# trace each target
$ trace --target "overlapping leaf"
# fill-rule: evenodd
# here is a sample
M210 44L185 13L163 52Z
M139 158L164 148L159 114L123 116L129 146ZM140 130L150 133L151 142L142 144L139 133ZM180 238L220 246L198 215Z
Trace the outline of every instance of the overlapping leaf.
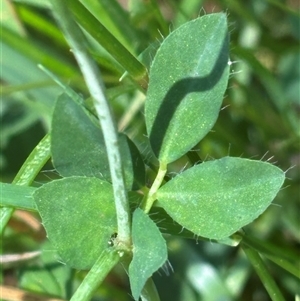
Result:
M227 85L229 73L228 61L229 57L228 50L228 37L226 15L222 13L207 15L187 23L177 29L166 38L157 52L150 70L150 78L145 107L145 115L147 130L152 148L158 159L166 164L176 160L183 155L199 142L210 130L216 121Z
M155 224L142 210L138 208L135 211L133 215L132 231L133 247L133 259L129 267L129 275L132 294L135 300L138 300L142 290L148 278L166 262L167 258L167 250L166 243L160 232Z
M101 129L96 119L75 102L67 94L62 94L57 101L53 116L51 136L51 149L54 166L62 176L91 176L110 181L110 173L105 144ZM119 144L120 144L121 154L124 165L126 187L129 189L136 188L144 184L145 171L143 162L135 145L124 135L120 135Z
M255 219L265 211L275 197L283 183L285 177L284 172L275 166L266 162L230 157L225 157L218 160L206 162L191 168L174 178L159 189L157 193L157 199L171 217L180 224L197 235L212 239L222 239L232 234Z
M34 198L49 239L61 257L63 262L77 269L87 269L91 267L104 249L108 248L108 243L111 237L117 230L117 226L112 187L110 183L101 180L97 178L79 177L70 177L53 181L44 185L35 191Z

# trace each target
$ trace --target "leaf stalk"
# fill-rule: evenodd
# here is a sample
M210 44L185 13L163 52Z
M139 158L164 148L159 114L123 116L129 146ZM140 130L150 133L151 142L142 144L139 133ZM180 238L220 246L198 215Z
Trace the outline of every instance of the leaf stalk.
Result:
M167 166L166 164L161 162L159 168L157 175L150 189L148 194L144 200L143 201L141 207L144 211L145 213L149 213L150 210L152 206L156 199L156 193L164 179L164 177L167 171Z

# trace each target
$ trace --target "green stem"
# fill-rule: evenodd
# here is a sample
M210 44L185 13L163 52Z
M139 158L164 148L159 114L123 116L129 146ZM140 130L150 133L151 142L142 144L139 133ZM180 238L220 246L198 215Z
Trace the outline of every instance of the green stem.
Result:
M260 256L258 252L244 244L242 244L242 247L246 255L249 260L260 278L270 297L273 301L283 301L285 300L274 280L270 274L264 262Z
M295 252L291 251L290 249L285 246L280 247L271 243L267 241L262 241L254 237L247 235L243 235L242 241L244 245L246 245L251 248L255 250L284 269L298 278L300 278L300 272L298 267L296 263L297 263L299 259L299 255Z
M264 241L253 236L243 234L242 237L243 244L245 244L259 252L259 253L265 255L263 256L270 255L280 257L285 259L290 260L295 262L299 260L299 255L298 253L291 250L285 246L281 246L273 244L272 243L268 241Z
M102 21L102 16L105 12L105 20L103 17L103 24L112 34L115 37L131 52L134 53L135 46L133 42L137 41L138 35L137 29L132 23L130 19L130 11L123 8L118 0L105 0L97 1L83 0L79 0L97 19L101 18Z
M27 186L31 185L37 175L42 168L49 159L50 157L50 136L48 133L39 143L33 150L26 160L23 164L21 168L15 177L12 183L18 185ZM2 207L4 208L0 208L0 233L4 233L3 232L6 226L14 211L14 208Z
M142 87L146 90L148 82L147 72L145 66L116 39L102 24L94 15L89 12L88 9L77 0L68 1L68 6L74 15L77 21L85 30L119 62L133 79Z
M71 301L90 301L95 291L103 281L107 275L111 270L118 262L120 258L117 249L113 248L109 248L104 250L82 282L70 300Z
M263 255L268 259L272 261L279 266L285 270L299 279L300 279L300 275L299 264L290 262L287 260L283 258L279 258L278 256L274 256L266 254Z
M143 201L141 207L144 211L146 213L148 213L156 199L156 195L157 191L161 185L164 179L164 177L167 171L167 165L162 163L160 163L159 169L156 177L151 187L147 196Z
M112 115L108 102L104 94L104 86L100 72L94 61L90 57L85 46L86 41L82 32L71 16L68 7L72 3L77 1L70 1L53 0L52 3L59 23L71 47L82 73L90 93L93 98L96 111L99 118L104 138L107 151L113 188L117 216L118 230L118 240L126 249L131 245L130 222L130 213L124 179L123 171L116 127Z

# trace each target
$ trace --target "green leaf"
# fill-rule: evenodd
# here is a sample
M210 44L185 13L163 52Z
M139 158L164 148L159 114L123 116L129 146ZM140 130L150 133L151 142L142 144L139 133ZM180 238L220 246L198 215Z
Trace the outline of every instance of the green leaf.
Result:
M218 160L206 162L199 165L195 166L180 174L160 188L157 193L157 198L161 205L174 220L197 235L213 239L222 239L229 236L258 217L262 213L265 211L277 194L285 179L284 172L275 166L266 162L230 157L225 157Z
M164 264L167 259L167 249L165 240L155 224L141 209L137 208L133 215L132 229L133 249L133 258L129 268L129 275L132 294L135 300L138 300L142 290L146 282L151 275Z
M108 159L102 131L98 122L87 110L74 101L66 93L58 97L54 112L52 121L51 144L51 148L53 163L58 172L64 177L75 176L87 176L96 177L111 182ZM145 168L136 146L124 135L120 134L119 138L122 160L124 164L125 182L129 191L132 187L137 188L144 183Z
M17 185L5 183L0 183L1 198L0 207L4 206L11 207L18 209L25 210L36 211L36 206L33 200L32 194L36 189L37 188Z
M198 237L192 232L183 227L172 219L166 212L163 208L157 206L153 206L151 209L150 214L151 219L157 224L161 233L169 236L173 236L188 239L192 239L197 242L200 240L207 241L211 241L210 239L202 237ZM231 235L233 236L227 237L217 241L218 243L225 244L230 246L235 247L239 244L242 239L241 235ZM159 203L160 202L156 202L156 205Z
M63 94L58 97L53 115L51 135L51 150L54 167L63 177L74 176L92 176L101 178L106 180L110 179L109 166L106 153L103 136L100 127L97 127L87 112L67 95Z
M218 116L224 93L227 86L229 71L228 61L229 57L228 50L228 37L226 15L221 13L204 16L183 25L173 32L164 40L155 57L150 72L150 78L145 107L145 114L147 130L152 148L155 154L160 161L166 164L174 161L186 153L202 139L212 128Z
M100 255L102 251L108 247L108 243L112 235L116 232L117 228L115 209L113 199L113 192L111 184L103 181L97 178L77 177L71 177L53 181L40 187L34 194L34 199L41 217L49 239L65 263L77 269L87 269L91 267Z
M68 299L69 283L71 279L72 275L72 269L58 262L58 257L57 253L53 250L53 246L47 241L42 247L42 252L40 257L38 261L34 262L30 265L25 265L21 270L19 274L19 286L23 289L28 290L32 292L37 292L42 294L46 294L66 299Z

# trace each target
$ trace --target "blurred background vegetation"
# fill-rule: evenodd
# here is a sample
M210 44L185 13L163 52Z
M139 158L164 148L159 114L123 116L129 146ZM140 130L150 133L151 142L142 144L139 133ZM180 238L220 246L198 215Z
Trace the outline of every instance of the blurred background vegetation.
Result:
M279 254L291 254L291 258L298 258L297 264L299 268L300 220L300 67L300 5L298 0L255 0L251 1L225 0L206 1L196 0L136 0L126 1L104 0L81 0L83 4L105 25L122 44L136 56L151 45L163 40L168 33L182 24L199 16L214 12L223 11L227 12L231 39L232 75L219 118L214 128L195 149L201 158L219 158L227 155L271 161L286 172L287 179L283 188L267 211L257 220L245 229L246 232L264 241L269 248L277 248ZM87 99L88 93L71 52L53 18L48 0L1 0L1 120L0 165L2 182L11 182L13 178L31 151L49 130L54 102L63 90L36 66L42 64ZM271 300L264 288L240 249L206 242L169 238L168 243L172 268L167 267L154 276L162 301L231 300ZM1 240L2 255L25 253L35 258L26 260L19 257L12 260L2 256L2 285L19 287L21 291L41 293L40 301L47 295L68 299L86 273L72 270L53 259L51 252L43 252L42 257L30 252L43 249L48 250L44 232L37 215L16 211ZM125 131L138 145L146 157L147 151L144 142L145 128L143 118L143 106L144 96L134 83L127 77L119 81L125 70L110 55L106 50L87 34L91 53L100 66L107 90L120 130ZM118 267L99 289L94 300L130 300L127 278L122 267ZM296 295L300 296L300 285L296 278L270 261L266 260L267 265L287 300L295 300ZM35 181L39 185L56 177L50 161ZM176 172L183 168L188 161L185 157L171 167ZM34 300L17 297L17 291L11 291L12 300Z

